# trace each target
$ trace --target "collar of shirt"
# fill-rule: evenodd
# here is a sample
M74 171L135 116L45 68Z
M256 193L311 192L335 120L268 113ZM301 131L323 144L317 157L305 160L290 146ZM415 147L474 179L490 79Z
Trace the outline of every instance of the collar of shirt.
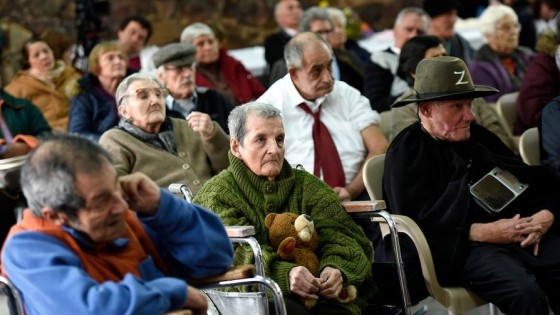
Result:
M67 226L62 225L62 228L71 236L72 236L81 247L89 250L93 250L100 247L97 245L84 233ZM114 248L116 249L123 248L128 245L129 241L127 238L121 237L123 238L118 238L112 241L105 244L104 247L107 248Z
M284 27L283 31L288 34L288 35L292 37L296 35L298 33L297 29L285 28Z
M390 49L391 51L397 55L400 55L401 50L402 49L395 46L391 46Z
M196 89L193 91L193 95L189 98L183 99L174 99L171 95L167 95L165 102L168 109L172 110L173 108L174 101L178 101L176 102L183 101L190 101L191 103L196 105L198 102L198 98L197 94Z

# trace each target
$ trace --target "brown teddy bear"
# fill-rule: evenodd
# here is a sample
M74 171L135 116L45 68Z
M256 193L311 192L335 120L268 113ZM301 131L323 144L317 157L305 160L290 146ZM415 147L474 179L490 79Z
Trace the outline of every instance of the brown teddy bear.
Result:
M319 277L320 267L318 258L315 253L318 246L318 236L310 216L305 214L300 215L285 212L287 213L270 213L265 218L265 225L269 232L269 240L273 249L275 249L280 259L294 263L300 266L306 267L315 277ZM357 289L352 285L344 287L341 291L337 300L343 303L347 303L355 299L357 295ZM301 298L307 308L312 308L315 304L317 300Z

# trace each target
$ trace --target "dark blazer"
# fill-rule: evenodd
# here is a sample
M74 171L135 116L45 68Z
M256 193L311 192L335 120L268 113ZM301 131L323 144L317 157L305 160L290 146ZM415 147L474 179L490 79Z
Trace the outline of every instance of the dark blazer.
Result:
M284 55L284 47L292 37L283 30L279 31L271 34L266 37L264 42L265 56L266 61L270 70L277 60L283 59Z

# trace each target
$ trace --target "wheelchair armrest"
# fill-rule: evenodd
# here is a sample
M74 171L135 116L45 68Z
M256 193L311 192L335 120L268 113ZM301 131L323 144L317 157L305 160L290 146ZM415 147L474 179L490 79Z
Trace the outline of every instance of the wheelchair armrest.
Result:
M224 273L203 278L189 279L188 283L196 287L226 281L236 280L250 278L255 275L255 269L254 265L243 265L232 267Z

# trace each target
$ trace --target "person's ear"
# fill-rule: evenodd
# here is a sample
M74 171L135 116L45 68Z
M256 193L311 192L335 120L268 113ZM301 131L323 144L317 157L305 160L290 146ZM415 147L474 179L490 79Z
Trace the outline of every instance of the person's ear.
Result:
M232 154L239 159L241 159L240 146L241 146L239 140L236 138L232 137L230 140L230 146Z
M122 106L118 106L118 112L120 116L125 118L128 119L127 106L126 106L120 105Z
M294 82L298 80L298 74L297 69L293 67L289 67L288 70L288 72L291 78Z
M54 210L54 209L46 207L46 208L41 209L41 213L43 218L53 223L58 226L61 226L66 224L69 220L67 216L63 213Z
M427 103L423 103L425 102L418 104L419 108L418 110L420 115L427 117L431 117L431 110L432 106L431 106Z

